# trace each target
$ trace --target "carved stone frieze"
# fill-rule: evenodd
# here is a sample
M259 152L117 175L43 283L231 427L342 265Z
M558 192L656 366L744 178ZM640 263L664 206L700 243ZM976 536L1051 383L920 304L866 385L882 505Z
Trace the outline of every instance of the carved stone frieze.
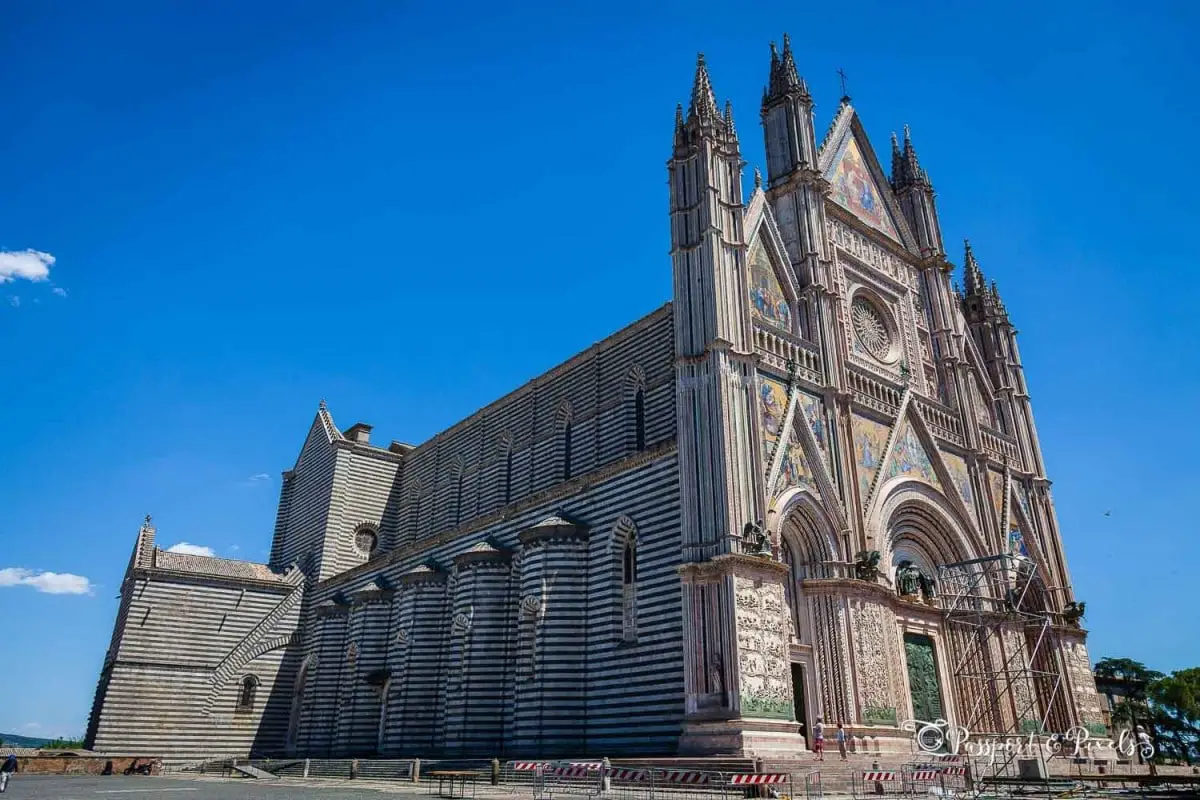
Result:
M788 655L788 642L790 638L790 622L785 610L784 587L781 581L737 575L734 579L741 709L744 716L763 716L790 720L793 716L792 693Z

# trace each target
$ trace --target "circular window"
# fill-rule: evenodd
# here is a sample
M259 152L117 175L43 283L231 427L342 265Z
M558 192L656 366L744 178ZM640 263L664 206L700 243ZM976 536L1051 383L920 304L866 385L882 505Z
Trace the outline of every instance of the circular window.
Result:
M359 552L365 555L369 555L374 552L378 543L378 538L376 532L370 527L365 526L358 529L354 536L354 540L355 546Z
M884 317L874 304L861 296L855 298L851 305L851 323L856 342L861 349L880 361L888 360L891 354L893 343L892 334Z

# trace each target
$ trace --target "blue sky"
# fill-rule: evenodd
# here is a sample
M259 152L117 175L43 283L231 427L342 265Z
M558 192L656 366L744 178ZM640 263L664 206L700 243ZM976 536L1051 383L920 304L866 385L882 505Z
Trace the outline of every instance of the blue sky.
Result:
M1200 546L1195 518L1198 379L1196 258L1188 240L1198 217L1196 154L1199 7L1186 3L1118 3L856 4L600 3L566 13L554 3L206 2L89 4L21 1L1 5L0 250L21 254L1 261L0 371L0 570L0 607L6 621L0 672L0 730L44 735L81 733L110 630L121 576L142 515L154 513L162 546L188 542L231 557L266 557L281 471L291 465L321 397L343 427L360 419L375 424L375 437L417 442L670 298L665 172L675 102L687 100L696 50L706 51L718 95L733 99L747 161L763 163L757 112L771 41L789 30L824 130L838 99L840 66L877 150L906 122L937 188L945 237L957 261L966 235L1022 332L1022 348L1077 593L1087 602L1092 656L1128 655L1165 670L1200 664L1200 644L1179 631ZM47 593L73 587L43 571L83 576L92 593Z

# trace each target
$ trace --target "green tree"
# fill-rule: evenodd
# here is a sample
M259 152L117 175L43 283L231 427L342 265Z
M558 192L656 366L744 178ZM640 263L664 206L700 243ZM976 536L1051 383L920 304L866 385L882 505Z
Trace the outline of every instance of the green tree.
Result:
M1165 756L1191 764L1197 759L1200 740L1200 668L1190 668L1176 671L1153 682L1148 688L1148 695L1156 715L1157 729L1161 743L1160 748Z

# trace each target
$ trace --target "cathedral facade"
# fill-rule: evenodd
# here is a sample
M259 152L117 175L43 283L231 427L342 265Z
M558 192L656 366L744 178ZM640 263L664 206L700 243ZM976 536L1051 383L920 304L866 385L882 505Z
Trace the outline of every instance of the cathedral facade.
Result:
M252 753L318 756L549 756L691 754L797 755L808 749L813 721L841 722L870 748L908 747L912 720L948 719L1001 731L1095 726L1101 719L1012 322L968 245L961 289L953 285L931 184L907 133L892 140L890 174L884 170L848 97L843 99L826 134L817 137L811 98L786 39L781 53L773 46L761 112L768 164L746 199L738 135L729 105L719 110L701 58L688 108L678 107L668 165L673 300L420 445L373 443L365 423L340 429L322 402L293 467L284 474L269 564L163 552L149 517L138 534L89 723L87 744L99 750L164 753L175 760ZM990 637L955 630L947 565L1000 564L968 594ZM965 677L980 671L1005 676L1005 690L984 691Z

